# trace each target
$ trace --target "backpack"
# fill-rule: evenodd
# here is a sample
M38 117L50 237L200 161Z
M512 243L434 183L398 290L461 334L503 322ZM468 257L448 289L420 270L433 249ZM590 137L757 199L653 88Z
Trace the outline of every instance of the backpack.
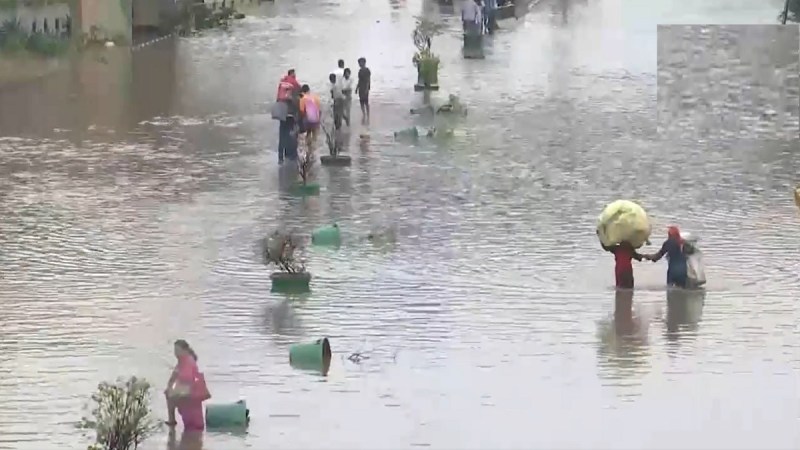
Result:
M294 88L294 86L290 83L283 81L279 83L278 89L277 100L280 101L284 101L291 100Z
M305 118L308 123L313 124L318 124L320 120L320 111L318 106L316 102L312 98L308 98L305 102Z

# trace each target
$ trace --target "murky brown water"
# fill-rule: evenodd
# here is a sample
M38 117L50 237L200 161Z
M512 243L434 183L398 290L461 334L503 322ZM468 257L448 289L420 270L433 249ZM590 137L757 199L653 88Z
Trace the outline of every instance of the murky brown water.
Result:
M798 215L789 190L800 170L796 140L722 136L714 141L659 141L656 134L656 32L622 15L624 1L606 0L563 5L544 2L524 20L509 23L488 45L486 61L463 61L458 53L458 17L441 13L450 30L433 44L442 57L442 96L455 91L472 109L449 143L395 144L391 132L414 123L407 110L416 102L410 33L418 2L264 6L263 17L250 17L230 32L159 44L130 55L118 51L18 93L4 93L0 108L0 197L0 301L3 305L0 350L0 449L79 448L86 441L73 429L96 382L136 373L163 384L172 364L171 341L182 336L195 345L216 401L247 399L254 420L248 436L205 433L204 449L287 448L790 448L798 448L798 327L794 310L800 282ZM281 195L275 151L277 125L266 114L279 74L293 65L301 78L319 87L339 56L351 61L364 54L374 72L374 115L369 146L352 145L353 168L321 171L322 196L304 202ZM710 284L704 296L678 297L664 291L665 264L638 264L632 317L614 316L612 260L600 250L593 232L595 217L606 202L619 197L640 198L654 217L657 243L666 224L675 223L701 236ZM342 225L348 242L338 251L312 250L308 264L315 277L311 296L287 298L269 293L268 271L258 261L255 242L278 223L309 229L334 219ZM288 344L329 335L336 355L327 379L292 371L287 360ZM396 246L375 248L361 239L375 223L398 227ZM167 433L149 440L146 449L167 448ZM359 365L345 359L353 351L371 356ZM333 32L333 18L348 25L347 32Z

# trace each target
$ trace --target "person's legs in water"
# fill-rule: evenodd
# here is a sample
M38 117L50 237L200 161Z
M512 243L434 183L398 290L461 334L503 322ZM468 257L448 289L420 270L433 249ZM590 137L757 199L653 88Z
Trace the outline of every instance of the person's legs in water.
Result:
M201 431L205 429L205 421L203 411L202 402L194 399L185 399L178 404L178 411L181 416L184 426L184 430Z
M286 120L279 121L279 135L278 152L278 156L279 164L283 163L286 150L286 146L288 142L288 136Z
M362 124L368 124L370 119L369 93L359 93L359 100L362 113Z
M319 124L310 125L306 123L306 146L307 144L306 152L314 152L319 128Z
M350 114L352 102L352 98L350 95L346 95L343 104L342 118L349 129L350 126Z
M171 427L177 425L176 417L175 413L176 413L177 406L173 400L171 400L169 396L165 394L166 400L167 405L168 417L166 424Z
M294 118L289 116L286 121L286 127L287 129L286 134L285 149L284 154L286 159L293 161L297 160L298 155L297 152L297 131Z
M682 271L673 269L674 270L668 270L667 275L667 285L673 287L681 288L686 289L689 283L688 276L685 272L681 273Z
M338 130L342 127L343 114L343 100L334 100L333 108L334 122L335 129Z
M616 288L623 289L634 289L634 279L632 271L615 271L616 284Z

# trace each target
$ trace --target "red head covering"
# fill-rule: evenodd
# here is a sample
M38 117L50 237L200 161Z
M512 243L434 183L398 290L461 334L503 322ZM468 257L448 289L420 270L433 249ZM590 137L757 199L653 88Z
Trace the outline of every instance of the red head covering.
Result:
M668 238L677 240L681 245L685 242L681 236L679 228L676 226L669 226L668 229Z

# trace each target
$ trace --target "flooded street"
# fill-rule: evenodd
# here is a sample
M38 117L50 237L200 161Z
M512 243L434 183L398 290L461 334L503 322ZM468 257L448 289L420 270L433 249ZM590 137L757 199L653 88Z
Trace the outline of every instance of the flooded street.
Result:
M380 449L409 448L659 448L798 449L800 346L795 308L800 287L800 216L790 193L800 171L797 133L720 133L700 141L682 134L658 137L656 21L713 22L721 1L699 1L680 14L657 19L667 1L637 13L630 0L543 1L522 20L501 22L502 31L487 42L486 60L462 60L459 12L416 1L279 2L255 8L230 31L161 42L132 53L117 49L86 57L68 71L17 90L0 90L0 317L0 449L84 448L88 440L74 427L98 382L131 375L146 376L160 393L173 366L172 341L184 337L196 350L216 403L246 399L253 419L247 436L206 432L202 444L184 442L179 448L242 450L248 448ZM278 127L268 114L279 77L290 67L319 93L340 56L352 67L364 55L373 74L371 140L359 143L354 125L350 168L320 168L321 197L302 200L284 194L275 151ZM706 292L684 297L665 291L666 263L637 263L632 317L614 313L614 304L627 301L613 290L613 259L601 249L593 230L602 206L617 198L640 199L653 218L653 253L673 223L701 237L708 281ZM413 93L413 17L423 11L448 25L432 46L441 59L439 98L456 93L470 110L448 141L394 142L392 132L425 121L408 113L423 97ZM340 250L309 250L307 266L314 276L311 295L288 297L270 293L269 269L261 264L256 242L279 225L305 230L334 221L342 227L345 241ZM289 344L329 336L335 356L327 379L293 370L288 363ZM738 1L717 22L771 22L783 2ZM376 226L397 228L395 245L374 246L363 239ZM169 448L166 431L145 442L144 450ZM370 357L357 365L346 358L357 351ZM157 415L166 417L163 398L158 397Z
M734 25L714 26L692 25L669 25L659 27L658 52L658 123L660 132L672 135L695 135L700 139L714 139L718 137L757 136L766 139L796 139L800 131L800 61L800 27L767 25Z

